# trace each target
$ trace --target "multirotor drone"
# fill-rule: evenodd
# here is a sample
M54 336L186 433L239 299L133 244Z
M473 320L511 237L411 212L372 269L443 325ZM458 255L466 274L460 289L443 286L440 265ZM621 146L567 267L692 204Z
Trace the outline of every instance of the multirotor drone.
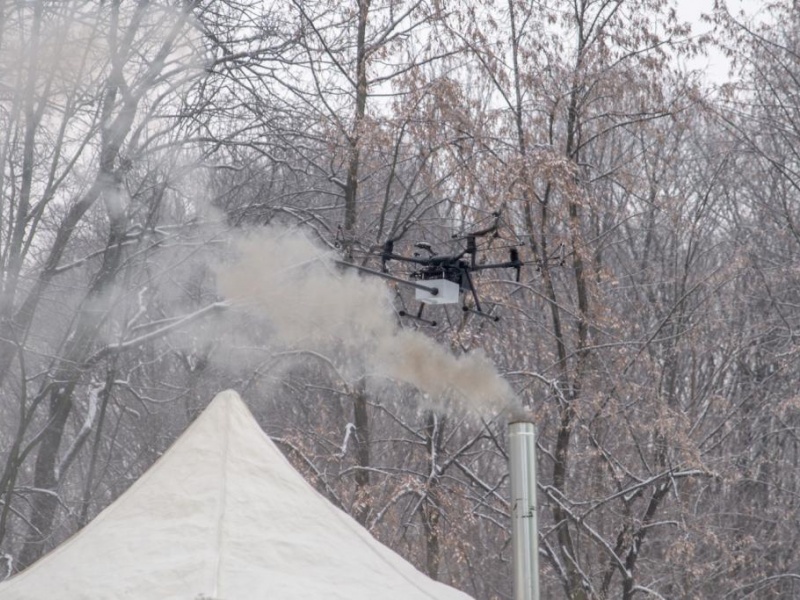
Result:
M382 270L378 271L338 260L337 263L411 287L416 289L415 299L420 303L416 313L409 313L403 310L399 311L398 315L433 326L438 323L422 316L426 305L462 304L462 311L498 321L500 317L484 312L472 274L479 271L494 269L515 269L515 281L520 282L521 268L524 264L521 260L516 246L509 247L509 261L495 263L483 263L478 260L478 240L489 236L498 237L500 213L492 213L493 220L492 226L460 235L453 235L450 242L465 242L461 249L451 254L437 254L428 242L420 242L413 245L420 251L411 256L395 253L395 244L400 238L389 239L385 242L379 255ZM412 265L413 270L404 278L391 273L388 264L394 261ZM472 299L472 306L468 305L467 298Z

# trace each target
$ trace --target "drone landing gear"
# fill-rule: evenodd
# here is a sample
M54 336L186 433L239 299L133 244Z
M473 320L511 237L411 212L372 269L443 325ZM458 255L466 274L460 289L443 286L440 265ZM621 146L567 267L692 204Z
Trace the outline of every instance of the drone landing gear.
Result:
M494 322L500 322L500 317L495 315L491 315L486 313L481 310L476 309L466 306L462 306L463 312L477 315L491 320Z
M480 302L469 271L465 271L464 276L466 281L467 287L471 294L474 301L474 308L464 304L462 307L463 312L477 315L491 320L494 322L498 322L501 318L499 316L489 315L482 310Z
M436 320L431 320L423 318L422 315L425 305L421 303L419 309L416 315L410 314L403 310L400 310L398 313L400 317L406 317L431 326L436 326L437 324Z

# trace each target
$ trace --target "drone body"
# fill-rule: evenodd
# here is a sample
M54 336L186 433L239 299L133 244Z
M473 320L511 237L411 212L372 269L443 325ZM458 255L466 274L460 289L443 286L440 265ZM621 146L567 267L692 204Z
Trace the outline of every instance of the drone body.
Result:
M417 251L411 257L395 253L395 243L399 238L389 239L384 243L380 255L382 270L378 271L347 262L336 260L337 264L390 280L416 289L415 299L421 303L415 315L402 310L398 314L432 326L437 325L435 321L422 318L425 305L437 305L462 303L463 311L498 321L499 317L487 313L483 311L472 276L476 271L511 268L515 270L517 283L520 279L521 268L524 264L520 259L518 249L512 245L509 250L509 260L501 263L477 263L478 239L490 235L497 236L500 213L495 212L493 225L485 229L453 237L453 241L466 241L465 247L454 254L438 255L429 243L423 242L416 243L415 247L425 252L428 256L423 256ZM410 264L414 269L405 279L389 272L388 264L393 261ZM471 298L473 306L468 306L466 298Z
M400 316L409 317L433 325L437 323L421 318L425 304L454 304L464 299L463 311L490 318L496 322L500 318L483 312L472 275L475 271L503 268L513 268L516 272L516 281L519 281L522 264L516 247L510 248L508 261L500 263L478 264L477 259L478 247L477 240L490 234L497 235L499 213L494 213L495 221L491 227L461 236L454 236L455 240L464 240L467 244L460 252L448 255L437 255L429 243L418 243L414 246L427 252L428 256L421 256L417 252L412 258L394 253L394 240L389 240L384 244L381 256L383 273L388 273L387 262L398 261L412 264L416 268L410 275L411 279L424 282L424 286L416 285L416 299L421 303L418 313L413 315L400 310ZM469 307L466 303L466 297L471 297L474 307Z

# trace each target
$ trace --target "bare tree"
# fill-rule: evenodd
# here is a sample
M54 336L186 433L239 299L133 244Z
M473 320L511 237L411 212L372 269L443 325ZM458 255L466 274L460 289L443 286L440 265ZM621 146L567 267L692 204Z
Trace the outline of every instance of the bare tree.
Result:
M194 37L192 3L175 8L143 2L128 6L116 1L106 6L77 2L55 5L39 1L8 12L14 17L4 22L5 77L14 78L13 93L3 101L6 122L1 177L3 235L0 239L3 270L0 328L0 386L18 402L8 421L16 427L0 480L4 498L0 539L7 533L12 514L29 527L18 561L23 567L37 558L46 546L62 499L58 489L98 422L102 425L119 369L113 356L158 335L158 327L141 334L145 292L137 289L136 272L142 268L141 258L150 256L171 236L158 229L170 192L169 165L177 166L176 156L160 151L163 169L153 168L156 148L174 147L174 123L165 116L180 103L180 91L202 71ZM79 404L83 405L82 425L66 447L68 426ZM30 506L28 518L12 505L22 498ZM23 464L31 465L31 481L20 482ZM134 297L127 295L132 284Z

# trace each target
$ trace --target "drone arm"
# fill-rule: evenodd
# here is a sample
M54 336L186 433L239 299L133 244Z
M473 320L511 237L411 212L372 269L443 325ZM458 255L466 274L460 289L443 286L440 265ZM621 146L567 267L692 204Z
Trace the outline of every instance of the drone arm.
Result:
M340 266L351 268L365 273L373 275L405 285L426 291L436 297L439 293L439 288L425 285L413 282L397 277L396 277L384 272L378 271L350 263L340 260L335 260L334 263Z
M438 255L430 257L410 257L397 254L391 254L383 253L381 256L385 264L389 260L395 260L424 266L435 267L440 267L444 265L450 265L454 264L466 254L466 250L456 255Z
M480 264L470 268L470 270L475 271L487 270L491 269L504 268L511 268L518 269L525 265L524 263L517 261L509 261L504 263Z
M520 282L521 268L524 264L519 258L519 251L515 248L510 248L510 260L503 263L496 263L471 266L471 270L475 271L502 268L512 268L516 270L516 281Z

